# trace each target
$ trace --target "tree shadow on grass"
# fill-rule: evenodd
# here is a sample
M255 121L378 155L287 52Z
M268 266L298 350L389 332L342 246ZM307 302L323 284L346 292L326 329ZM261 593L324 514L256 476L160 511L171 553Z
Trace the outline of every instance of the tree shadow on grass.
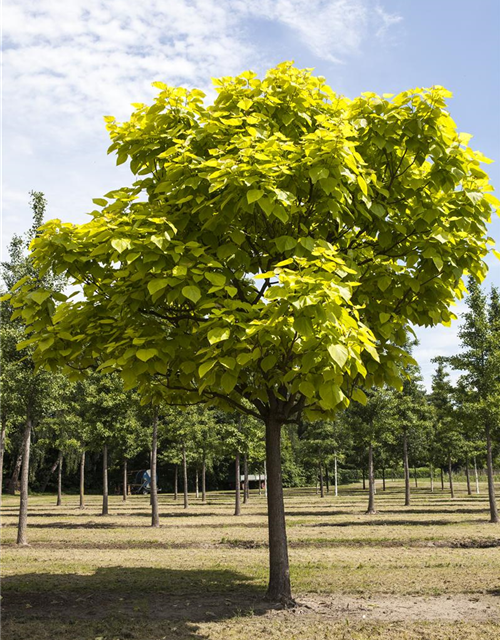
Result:
M227 569L213 570L181 570L154 568L100 567L93 575L35 573L10 576L3 579L3 622L14 627L16 622L46 624L62 631L72 625L79 629L86 627L90 630L102 628L103 632L96 634L117 638L134 638L138 640L151 640L151 624L163 631L159 637L192 638L205 638L199 628L198 623L220 621L243 615L262 615L270 609L279 607L265 602L263 586L247 575ZM81 637L54 633L49 637ZM170 636L173 626L177 632Z
M477 524L476 520L467 521L459 520L461 521L439 519L425 520L397 520L379 519L376 514L368 517L371 519L364 520L343 522L330 522L311 524L310 527L348 527L371 526L434 526L464 524L465 522Z

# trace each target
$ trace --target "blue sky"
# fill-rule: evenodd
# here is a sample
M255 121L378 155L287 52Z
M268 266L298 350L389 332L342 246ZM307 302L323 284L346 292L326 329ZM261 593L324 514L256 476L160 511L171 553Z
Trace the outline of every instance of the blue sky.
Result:
M352 97L364 91L395 93L416 86L443 85L455 93L449 109L460 130L473 134L472 145L496 162L488 167L494 185L500 188L500 3L496 0L180 0L45 0L40 4L29 0L12 0L4 5L3 158L3 249L14 232L23 232L29 225L28 192L32 189L44 191L49 203L48 216L81 223L93 207L91 199L130 181L126 166L115 167L114 158L105 154L109 143L101 116L111 114L123 120L130 114L132 102L148 102L155 93L149 84L156 80L210 90L210 77L240 73L249 67L260 74L283 60L294 60L299 67L314 67L336 91ZM449 355L458 349L457 322L450 328L419 329L420 345L414 353L421 365L426 383L430 382L433 355ZM492 258L487 284L500 284L500 263ZM500 242L500 218L491 224L491 235Z

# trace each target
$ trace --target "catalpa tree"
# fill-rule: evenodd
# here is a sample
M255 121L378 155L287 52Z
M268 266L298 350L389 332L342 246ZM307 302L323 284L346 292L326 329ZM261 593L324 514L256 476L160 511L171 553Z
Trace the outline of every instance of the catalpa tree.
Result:
M207 403L253 415L265 422L268 481L270 576L268 598L288 602L291 594L281 477L280 438L282 427L302 417L330 419L351 401L366 402L363 389L382 384L399 385L399 369L408 361L404 351L407 324L430 325L451 321L450 304L465 291L462 278L466 272L481 280L486 273L487 223L496 204L481 163L487 160L468 146L470 135L458 134L444 102L451 94L441 87L411 90L396 96L367 93L353 100L335 94L323 80L286 62L269 71L263 81L250 72L215 80L217 98L206 107L203 92L154 83L159 92L152 106L138 103L128 123L105 118L118 164L129 162L136 182L93 201L98 205L89 223L76 225L54 220L44 225L32 245L33 260L40 271L65 275L84 295L70 298L26 281L19 283L15 303L31 331L38 363L53 370L80 371L100 361L101 371L119 370L129 388L137 386L146 402L161 387L164 400L173 404Z

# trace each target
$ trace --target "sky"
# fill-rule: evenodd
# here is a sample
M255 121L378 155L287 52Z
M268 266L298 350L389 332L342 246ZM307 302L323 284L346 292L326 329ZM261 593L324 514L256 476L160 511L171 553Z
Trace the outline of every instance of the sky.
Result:
M454 93L449 109L460 130L474 135L471 145L495 161L488 169L493 183L500 190L500 6L498 0L240 0L45 0L5 0L3 8L3 105L2 246L3 254L13 233L23 233L30 225L29 190L43 190L48 201L47 217L82 223L93 208L92 199L133 181L126 165L115 167L115 157L106 153L109 141L102 117L108 115L127 120L134 102L151 102L156 90L150 86L153 81L202 89L212 96L211 77L238 74L249 68L261 75L283 60L293 60L298 67L314 68L336 92L352 98L365 91L396 93L410 88L443 85ZM420 328L417 332L420 343L414 353L429 387L433 370L432 357L458 352L458 320L450 327ZM500 285L500 262L492 256L485 286ZM492 221L490 234L500 244L500 218ZM457 308L458 314L464 310L463 302Z

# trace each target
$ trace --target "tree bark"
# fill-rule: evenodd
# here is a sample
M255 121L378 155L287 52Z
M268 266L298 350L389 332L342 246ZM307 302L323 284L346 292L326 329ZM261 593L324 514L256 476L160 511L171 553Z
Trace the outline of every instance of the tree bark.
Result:
M430 465L430 491L433 492L434 492L434 471L432 463Z
M455 497L454 494L453 478L451 457L452 456L448 455L448 466L449 480L450 494L452 499Z
M363 466L362 471L362 482L363 490L366 490L366 485L365 470Z
M83 451L81 455L80 468L80 479L79 498L80 502L79 506L81 510L85 508L84 501L84 493L85 485L84 481L85 475L85 451Z
M199 467L195 466L195 496L197 500L199 497L199 475L198 468Z
M259 479L259 487L258 492L259 490L259 496L261 496L262 492L262 486L261 488L262 483L262 479L260 469L259 471L258 477Z
M319 474L320 494L321 498L324 498L324 487L323 470L323 466L321 461L320 461L318 466L319 470Z
M30 418L28 418L23 432L22 455L22 465L20 491L20 502L17 539L17 544L21 546L28 546L27 535L28 496L30 451L32 424Z
M183 443L182 451L183 459L183 482L184 504L184 508L187 509L189 505L188 500L188 484L187 463L186 450L185 443Z
M0 505L1 505L3 485L3 465L5 448L6 430L6 417L2 415L2 421L0 439Z
M417 469L418 468L414 467L414 477L415 487L418 488L418 482Z
M15 495L15 492L18 481L22 463L23 455L23 446L21 445L20 451L16 459L12 475L9 482L7 489L7 493L11 495Z
M408 442L406 429L403 434L403 446L404 468L405 490L405 506L410 506L410 473L409 469L408 448Z
M40 490L41 494L45 492L49 481L51 476L58 467L59 463L59 454L58 456L50 469L47 473L41 486Z
M156 406L154 409L152 431L151 460L151 484L150 488L151 496L151 512L152 516L151 525L153 527L160 527L158 498L157 475L157 464L158 420L158 411Z
M241 480L240 465L240 453L237 451L235 459L235 510L234 515L238 517L241 513L241 507L240 484Z
M486 427L487 460L488 491L490 511L490 523L499 523L499 515L495 497L494 476L493 465L492 446L490 428L489 423Z
M328 464L326 464L325 469L325 477L326 493L328 494L330 491L330 486L329 475Z
M107 443L103 447L103 460L102 464L103 480L103 496L102 511L101 515L105 516L109 514L108 507L108 452Z
M337 456L335 453L334 462L334 478L335 492L335 496L338 496L338 465Z
M368 508L365 514L372 515L376 513L375 508L375 480L374 475L373 452L373 446L371 442L369 446L368 457L368 469L369 491L369 495Z
M479 478L478 473L476 456L474 456L474 468L475 478L476 494L479 494Z
M385 471L385 467L382 467L382 483L383 491L386 491L386 484Z
M128 459L124 458L123 465L123 476L122 497L123 501L127 500L128 487L127 464L127 460Z
M62 451L59 452L58 463L58 480L57 497L57 501L56 506L61 506L62 504L62 471L63 459L63 455Z
M270 573L269 583L266 598L273 602L280 602L286 605L292 603L286 528L282 481L281 458L281 424L270 416L266 422L266 458L269 466L268 473L268 521L269 543Z
M176 463L174 466L174 500L178 500L178 466Z
M469 463L469 457L467 453L466 458L466 474L467 492L469 496L472 495L470 478Z
M442 467L441 466L440 471L441 485L441 489L444 490L444 472Z
M267 460L264 460L264 487L265 495L267 498L268 494L268 485L267 466Z
M245 454L244 457L244 462L243 466L244 470L244 497L243 502L247 504L249 497L249 490L248 469L248 461L247 454Z
M206 461L205 454L203 454L202 465L202 503L206 504Z

